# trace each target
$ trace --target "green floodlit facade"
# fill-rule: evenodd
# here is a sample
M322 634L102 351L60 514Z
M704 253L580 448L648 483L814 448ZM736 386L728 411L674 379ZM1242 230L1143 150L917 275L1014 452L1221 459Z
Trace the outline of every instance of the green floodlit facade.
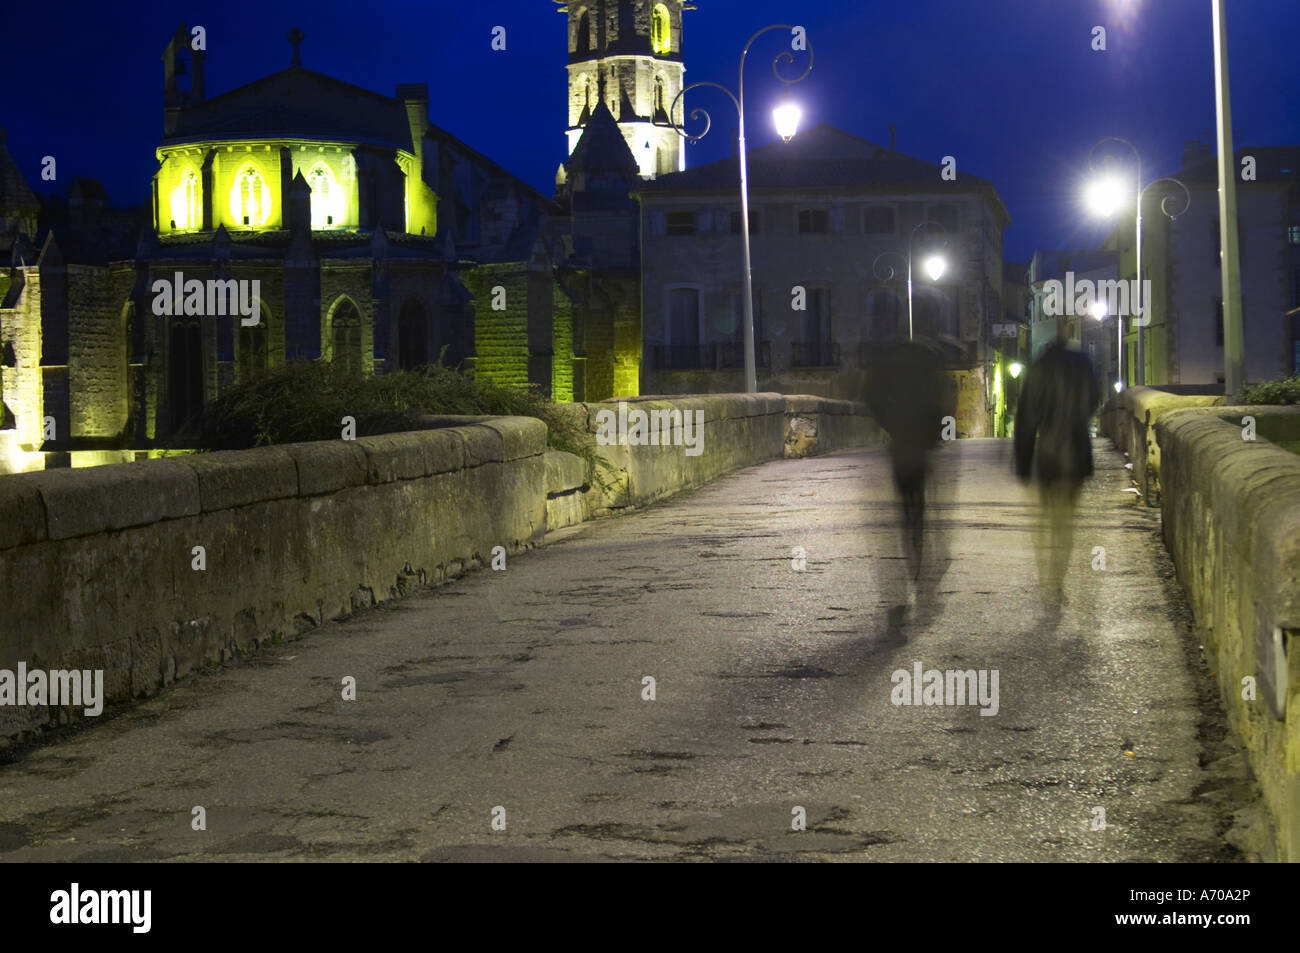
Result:
M358 143L271 139L256 141L213 141L157 149L160 167L155 179L154 224L158 236L210 231L223 227L230 231L280 230L286 227L286 196L281 183L302 174L310 191L310 226L312 231L341 231L360 228L357 164L352 154ZM419 157L398 149L394 158L403 176L403 231L411 235L436 235L438 196L419 178Z

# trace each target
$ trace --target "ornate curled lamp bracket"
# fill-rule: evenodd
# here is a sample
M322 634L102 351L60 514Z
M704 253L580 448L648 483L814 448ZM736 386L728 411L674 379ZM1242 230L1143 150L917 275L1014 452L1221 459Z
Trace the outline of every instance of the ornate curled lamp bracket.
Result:
M772 68L775 77L787 87L804 79L810 74L814 64L814 57L812 45L808 42L806 49L808 56L808 62L802 73L793 78L788 78L782 75L780 69L780 63L794 63L794 57L792 51L782 51L773 59ZM794 26L787 24L775 24L757 32L751 37L742 54L742 71L744 58L748 52L750 45L763 33L773 29L782 29L793 30Z
M673 102L669 115L669 120L672 128L680 136L692 144L698 142L710 131L712 123L710 114L702 107L693 108L689 114L691 120L697 120L702 117L705 124L703 130L696 134L691 134L686 131L683 124L679 125L674 118L677 114L677 107L685 93L693 89L704 87L710 87L720 90L726 94L736 108L739 116L740 110L740 105L735 95L725 87L715 82L709 81L700 81L686 86L678 93Z
M927 226L935 226L944 236L943 240L939 246L941 248L947 248L948 242L946 228L939 222L928 219L918 223L913 227L909 236L909 253L915 238L916 232L921 229Z
M1129 148L1132 152L1135 158L1140 162L1140 157L1136 147L1128 140L1121 137L1107 137L1095 143L1088 153L1088 165L1090 170L1097 171L1096 154L1098 149L1104 145L1111 142L1116 142L1121 143ZM1112 158L1114 157L1108 156L1105 158Z
M1160 205L1161 211L1172 221L1186 212L1190 208L1191 200L1191 193L1185 184L1177 178L1169 177L1163 177L1154 180L1144 187L1143 194L1152 187L1160 183L1171 183L1178 186L1182 193L1181 197L1176 193L1168 194L1162 197ZM1182 204L1178 211L1170 211L1170 202L1181 199Z
M693 144L699 141L710 131L712 124L711 116L706 109L697 107L689 111L690 120L704 119L704 129L696 134L688 133L676 120L678 106L686 92L701 87L711 87L725 93L736 109L738 116L743 116L744 64L750 48L756 39L764 33L776 29L794 30L794 26L787 24L774 24L760 30L751 36L740 55L739 96L720 84L712 81L702 81L690 84L682 89L674 99L669 115L670 126L683 138ZM801 74L790 78L781 74L782 63L793 63L795 58L790 51L782 51L775 56L772 63L773 75L787 87L806 78L813 68L814 58L812 46L809 42L806 46L808 61Z
M882 264L882 260L889 256L895 256L906 265L906 260L902 254L893 250L888 250L879 254L872 263L872 272L878 280L885 281L892 281L896 274L895 268L887 262L883 262L884 267L888 270L882 275L880 268Z

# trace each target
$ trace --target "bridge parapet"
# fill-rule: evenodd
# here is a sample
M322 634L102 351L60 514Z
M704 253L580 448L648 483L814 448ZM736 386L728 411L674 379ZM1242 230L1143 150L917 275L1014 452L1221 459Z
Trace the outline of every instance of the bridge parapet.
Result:
M501 552L514 553L542 543L546 530L655 501L740 468L783 457L792 415L814 419L816 441L803 449L818 452L867 441L875 426L844 402L763 394L689 396L566 405L564 412L583 416L592 434L613 432L613 440L597 449L611 466L609 486L589 485L585 461L548 450L545 422L521 417L431 417L421 421L428 429L359 438L199 454L168 459L0 476L0 671L74 669L103 672L104 700L111 703L147 695L185 675L256 650L262 642L291 638L355 610L490 564ZM0 741L81 716L80 708L1 705ZM669 424L667 445L626 438L633 411L658 412Z
M1300 446L1300 407L1258 406L1216 406L1178 409L1169 405L1153 417L1164 538L1193 608L1198 629L1234 729L1242 736L1275 824L1279 859L1300 861L1300 456L1266 439L1266 434L1288 446Z

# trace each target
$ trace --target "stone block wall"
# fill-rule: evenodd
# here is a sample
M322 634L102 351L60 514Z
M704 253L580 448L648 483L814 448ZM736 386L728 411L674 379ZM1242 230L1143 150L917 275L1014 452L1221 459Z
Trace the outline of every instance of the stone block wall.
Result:
M265 640L292 637L358 609L490 563L493 546L516 552L541 543L544 532L653 502L735 470L783 457L793 417L815 420L817 441L804 450L821 453L857 439L870 420L852 420L851 405L804 397L791 403L779 393L629 400L629 408L697 413L703 417L698 456L687 454L685 444L599 446L603 484L592 479L585 460L547 449L546 424L533 418L427 417L420 431L80 468L0 476L0 669L102 669L108 703L144 696L202 667L252 651ZM81 715L78 708L0 707L0 740ZM618 401L561 405L595 434L601 410L619 411Z
M1263 439L1243 440L1241 417L1278 418L1263 429L1300 436L1300 407L1212 407L1166 412L1155 419L1163 535L1193 609L1197 627L1233 727L1244 742L1274 822L1279 860L1300 861L1300 457Z
M298 444L73 470L67 469L5 476L0 486L0 667L103 669L108 702L144 695L198 668L256 648L265 639L292 636L356 609L490 561L492 546L514 552L538 544L546 527L543 482L546 427L531 418L492 418L477 424L343 441ZM77 710L0 707L0 738L81 713ZM203 547L204 569L196 568L197 546Z
M68 265L69 336L68 372L69 380L69 432L59 437L116 437L124 431L130 414L131 388L127 369L129 343L126 324L126 305L135 276L130 269L109 269L91 266Z
M476 360L474 370L499 384L525 388L529 382L528 318L529 312L528 277L524 264L514 263L505 265L480 265L462 274L462 280L474 296L474 316ZM492 310L493 292L495 285L505 288L505 310Z

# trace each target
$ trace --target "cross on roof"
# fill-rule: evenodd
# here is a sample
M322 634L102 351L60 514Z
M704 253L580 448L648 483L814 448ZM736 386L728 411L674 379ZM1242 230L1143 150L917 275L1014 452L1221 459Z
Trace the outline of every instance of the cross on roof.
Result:
M293 54L291 66L302 66L300 55L299 48L300 43L307 37L296 25L287 35L286 37L293 46Z

